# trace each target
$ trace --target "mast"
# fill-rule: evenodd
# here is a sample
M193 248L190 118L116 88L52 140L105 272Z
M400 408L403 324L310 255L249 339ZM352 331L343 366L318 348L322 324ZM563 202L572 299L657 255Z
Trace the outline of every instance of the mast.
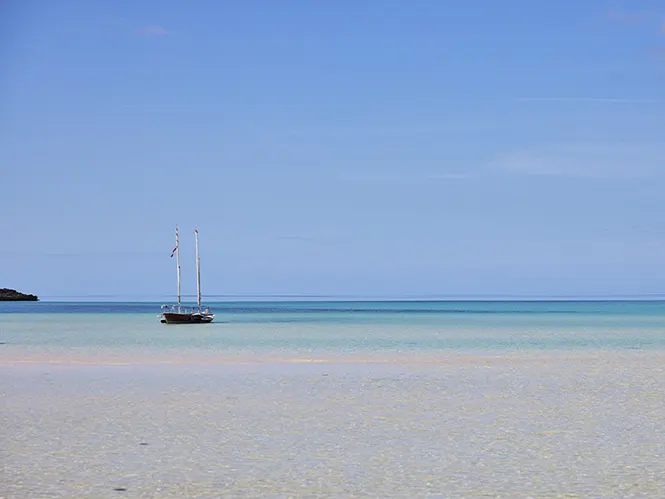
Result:
M199 248L198 229L195 229L196 251L196 261L197 283L197 300L198 310L200 313L201 307L201 297L200 274L200 265Z
M181 268L180 269L179 250L179 242L178 227L176 224L176 232L175 230L176 238L176 246L175 250L176 254L177 274L177 298L178 308L180 311L181 303L181 278L180 274Z

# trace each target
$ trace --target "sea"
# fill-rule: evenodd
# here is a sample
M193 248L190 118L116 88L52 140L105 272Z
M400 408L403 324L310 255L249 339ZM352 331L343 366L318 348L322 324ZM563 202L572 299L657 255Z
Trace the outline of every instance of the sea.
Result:
M665 301L560 301L296 301L207 303L216 316L212 324L187 326L159 323L160 303L104 302L0 302L0 341L5 346L26 349L98 349L192 350L249 355L314 353L319 354L431 353L458 350L502 351L520 349L665 349Z
M217 317L211 325L167 325L159 323L160 303L110 302L0 302L0 499L74 498L564 498L663 498L665 489L665 301L556 301L280 301L207 303Z

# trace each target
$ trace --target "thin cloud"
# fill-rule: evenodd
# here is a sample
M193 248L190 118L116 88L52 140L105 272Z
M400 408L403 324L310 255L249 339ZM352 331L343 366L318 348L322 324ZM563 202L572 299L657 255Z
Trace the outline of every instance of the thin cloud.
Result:
M431 180L459 180L470 179L475 178L475 175L468 173L446 173L442 174L438 174L430 175L424 178Z
M665 100L653 99L614 98L598 97L520 97L515 99L516 101L525 102L553 102L588 103L611 104L665 104Z
M279 240L290 241L296 241L307 242L312 241L315 239L313 237L309 236L287 235L280 235L282 236L278 236L275 238Z
M343 175L338 177L338 180L346 182L378 184L411 184L416 183L420 184L447 181L453 181L471 179L475 178L475 175L468 173L440 173L442 174L418 175L381 175L377 174L357 175Z
M0 251L0 255L7 256L36 257L61 258L80 258L84 257L99 258L109 258L119 257L123 258L130 257L151 257L163 255L163 252L149 251L89 251L55 252L45 251L41 252L15 251Z
M278 133L290 136L336 136L361 135L383 137L383 136L436 135L448 133L452 130L452 127L407 127L353 126L327 127L322 126L311 126L307 127L272 128L258 127L253 127L252 131L260 133Z
M661 172L665 163L665 144L655 145L632 145L588 144L576 145L569 145L511 152L499 157L487 166L487 171L525 175L592 178L640 178L654 176Z
M161 26L157 25L151 25L142 28L138 31L140 35L148 37L161 37L171 35L173 32Z

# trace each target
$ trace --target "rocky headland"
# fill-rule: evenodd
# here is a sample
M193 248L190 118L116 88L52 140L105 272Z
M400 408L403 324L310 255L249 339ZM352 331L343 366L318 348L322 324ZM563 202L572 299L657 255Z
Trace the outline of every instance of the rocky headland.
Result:
M13 289L4 288L0 288L0 301L37 301L40 299L35 295L29 294L25 294Z

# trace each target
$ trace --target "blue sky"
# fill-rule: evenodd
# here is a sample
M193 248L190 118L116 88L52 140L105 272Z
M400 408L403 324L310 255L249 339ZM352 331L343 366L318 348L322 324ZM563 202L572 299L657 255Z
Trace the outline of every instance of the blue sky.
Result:
M175 273L171 254L174 224L180 224L184 293L195 293L193 228L200 228L203 290L206 295L465 296L586 296L665 294L665 4L661 1L434 1L188 1L14 0L0 6L0 234L0 285L35 293L45 298L97 295L142 299L175 293Z

